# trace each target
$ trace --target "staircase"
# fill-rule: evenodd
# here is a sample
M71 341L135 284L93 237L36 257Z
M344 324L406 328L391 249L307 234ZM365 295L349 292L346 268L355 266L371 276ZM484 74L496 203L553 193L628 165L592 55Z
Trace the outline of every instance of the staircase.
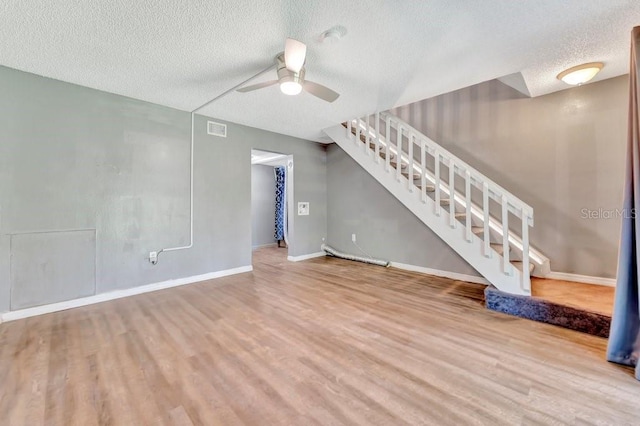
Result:
M501 291L521 295L531 295L531 275L545 277L550 271L549 260L529 245L529 227L533 227L533 209L528 205L399 118L385 112L362 117L324 130L334 141L423 222L492 284Z

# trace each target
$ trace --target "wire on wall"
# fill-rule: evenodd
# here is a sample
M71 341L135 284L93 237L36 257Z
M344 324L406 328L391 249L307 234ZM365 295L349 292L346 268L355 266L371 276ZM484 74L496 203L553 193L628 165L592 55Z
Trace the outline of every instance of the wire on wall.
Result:
M194 156L195 134L195 114L199 111L221 98L232 92L252 80L269 71L276 65L273 64L212 99L190 112L191 118L191 130L190 153L190 229L189 244L184 246L165 248L159 250L156 254L155 259L150 257L149 259L153 265L158 264L158 255L161 253L189 249L193 247L194 223Z

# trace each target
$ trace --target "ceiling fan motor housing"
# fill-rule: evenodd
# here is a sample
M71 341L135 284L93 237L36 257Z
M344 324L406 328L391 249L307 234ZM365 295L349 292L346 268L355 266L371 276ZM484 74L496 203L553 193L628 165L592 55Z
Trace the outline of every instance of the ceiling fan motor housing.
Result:
M277 68L278 81L281 83L286 82L295 82L301 84L304 82L305 70L303 66L298 73L292 71L286 68L286 65L284 59L284 53L280 53L276 58Z

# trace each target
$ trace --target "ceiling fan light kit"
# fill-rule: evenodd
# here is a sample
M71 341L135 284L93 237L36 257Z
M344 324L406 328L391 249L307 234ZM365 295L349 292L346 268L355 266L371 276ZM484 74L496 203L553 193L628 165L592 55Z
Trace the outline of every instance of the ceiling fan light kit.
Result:
M564 71L557 75L558 79L570 85L581 85L591 80L603 68L604 64L601 62L593 62L572 67Z
M304 77L305 71L302 65L295 71L287 67L286 64L285 54L279 54L276 58L278 80L282 93L293 96L302 92L302 84L304 81Z
M302 90L302 86L300 83L293 81L285 81L280 83L280 88L281 92L287 95L294 96L299 94Z
M236 91L244 93L279 84L282 93L293 96L305 91L327 102L334 102L340 95L336 92L320 84L310 81L305 81L305 70L304 66L306 58L306 45L296 40L288 38L285 44L285 51L279 54L275 58L275 64L277 68L277 80L268 81L240 88Z

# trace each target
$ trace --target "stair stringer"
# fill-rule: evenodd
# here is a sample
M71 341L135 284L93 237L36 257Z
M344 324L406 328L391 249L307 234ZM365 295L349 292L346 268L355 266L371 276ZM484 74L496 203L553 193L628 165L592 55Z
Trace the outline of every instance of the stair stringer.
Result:
M483 241L474 235L470 241L466 241L465 226L454 220L455 227L451 227L449 212L439 207L440 215L435 214L436 209L435 202L428 196L423 202L420 190L409 191L410 181L402 175L398 181L393 168L389 171L385 170L385 163L375 161L370 150L364 151L361 144L348 137L345 129L341 124L323 130L328 136L407 208L487 280L498 289L509 293L529 296L530 292L522 286L522 273L509 263L508 267L510 274L504 274L504 258L491 250L487 256L483 252Z

